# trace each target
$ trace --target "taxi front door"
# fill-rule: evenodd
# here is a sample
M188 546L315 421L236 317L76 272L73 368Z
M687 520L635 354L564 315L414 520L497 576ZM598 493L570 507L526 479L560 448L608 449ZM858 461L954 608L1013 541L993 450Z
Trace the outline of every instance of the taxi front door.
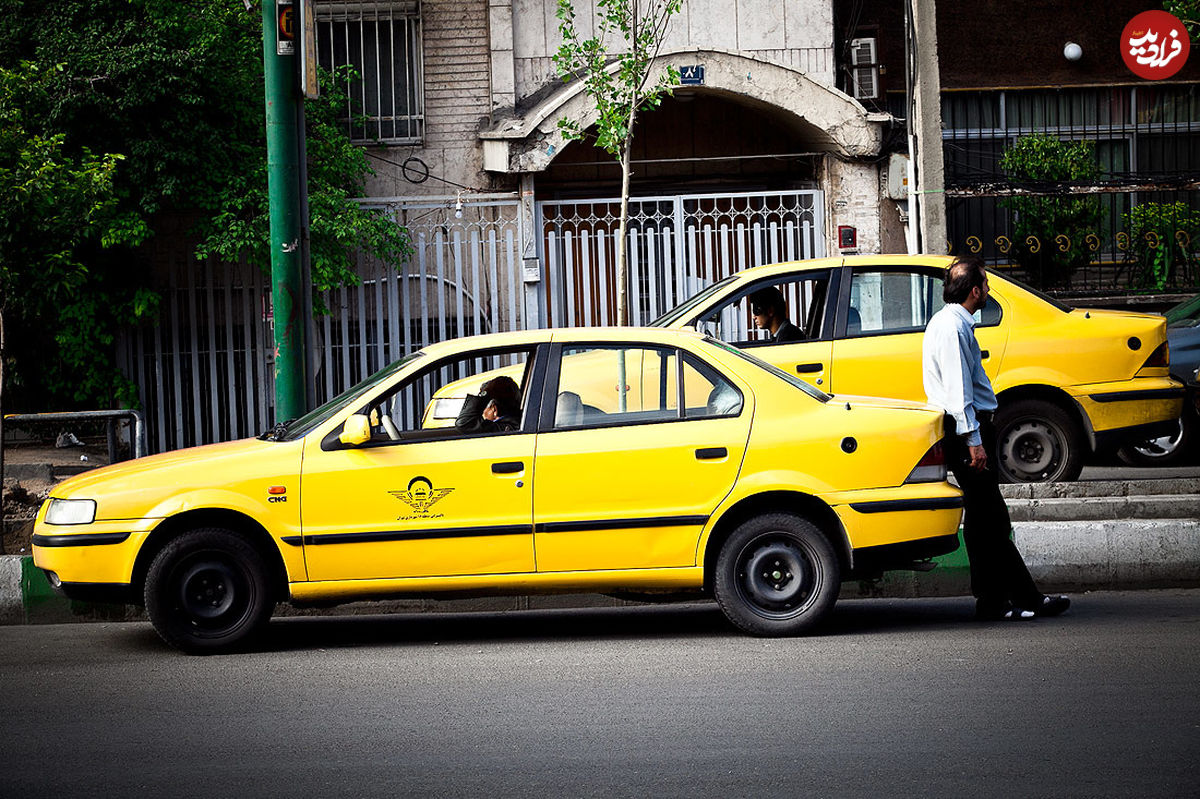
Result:
M519 433L465 437L445 431L449 438L401 441L382 446L324 451L319 440L306 444L301 483L303 545L310 580L358 580L529 572L534 570L532 516L534 434Z

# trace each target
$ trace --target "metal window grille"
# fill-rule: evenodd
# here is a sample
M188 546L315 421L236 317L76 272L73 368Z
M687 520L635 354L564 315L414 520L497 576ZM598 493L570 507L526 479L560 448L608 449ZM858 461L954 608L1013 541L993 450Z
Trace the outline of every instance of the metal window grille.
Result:
M942 102L949 235L953 252L975 252L998 266L1011 265L1018 277L1055 293L1175 289L1192 290L1200 285L1200 126L1200 85L1180 85L960 92L944 92ZM1094 178L1077 181L1076 194L1054 187L1045 188L1009 175L1000 166L1004 152L1022 138L1038 132L1066 141L1091 141L1097 168ZM1031 224L1037 218L1054 222Z
M421 144L424 131L424 106L420 7L419 0L407 0L403 2L321 2L315 8L318 64L328 71L350 65L356 74L343 80L346 101L344 118L351 141L402 144Z

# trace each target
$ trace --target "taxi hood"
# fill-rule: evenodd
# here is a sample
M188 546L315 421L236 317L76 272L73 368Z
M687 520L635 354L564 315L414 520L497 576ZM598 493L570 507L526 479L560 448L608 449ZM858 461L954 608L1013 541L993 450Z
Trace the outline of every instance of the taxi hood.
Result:
M177 489L223 483L226 479L228 464L236 460L242 470L248 461L267 460L283 454L285 449L296 456L295 471L299 471L299 442L274 442L251 438L178 450L121 462L85 472L67 479L53 488L49 496L60 498L89 498L89 492L103 489L107 494L117 486L129 489L141 488L150 492L156 486L171 486Z

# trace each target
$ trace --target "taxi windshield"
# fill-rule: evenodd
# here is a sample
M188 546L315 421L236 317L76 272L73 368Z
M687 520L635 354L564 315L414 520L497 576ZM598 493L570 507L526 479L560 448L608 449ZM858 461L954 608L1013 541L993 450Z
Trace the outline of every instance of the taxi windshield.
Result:
M652 327L667 327L681 319L685 318L714 295L727 286L739 279L739 275L732 275L709 286L674 308L668 311L657 319L648 324Z
M320 425L341 408L353 397L364 393L384 382L412 362L425 356L423 352L415 352L384 367L369 377L306 414L287 424L282 434L277 436L273 440L294 440L302 437Z

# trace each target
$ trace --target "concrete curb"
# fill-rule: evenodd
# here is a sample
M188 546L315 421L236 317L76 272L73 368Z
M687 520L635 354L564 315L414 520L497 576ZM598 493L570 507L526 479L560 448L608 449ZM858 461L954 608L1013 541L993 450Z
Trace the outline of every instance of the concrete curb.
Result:
M1065 591L1200 587L1200 520L1193 518L1110 518L1103 520L1079 520L1014 521L1014 537L1039 585L1046 591ZM140 608L69 601L55 594L30 556L0 556L0 624L141 620L146 617ZM354 603L336 608L309 611L280 606L279 615L311 615L454 611L502 611L540 608L616 606L633 603L598 595L527 596L449 600L398 600ZM968 563L964 547L937 560L938 568L928 572L889 572L881 580L844 584L841 594L844 598L873 597L963 596L970 594ZM1033 497L1026 500L1036 511L1022 511L1021 500L1009 501L1015 517L1044 514L1045 507L1057 508L1050 516L1061 514L1063 506L1032 505ZM1195 516L1197 500L1194 495L1185 498L1189 516Z

